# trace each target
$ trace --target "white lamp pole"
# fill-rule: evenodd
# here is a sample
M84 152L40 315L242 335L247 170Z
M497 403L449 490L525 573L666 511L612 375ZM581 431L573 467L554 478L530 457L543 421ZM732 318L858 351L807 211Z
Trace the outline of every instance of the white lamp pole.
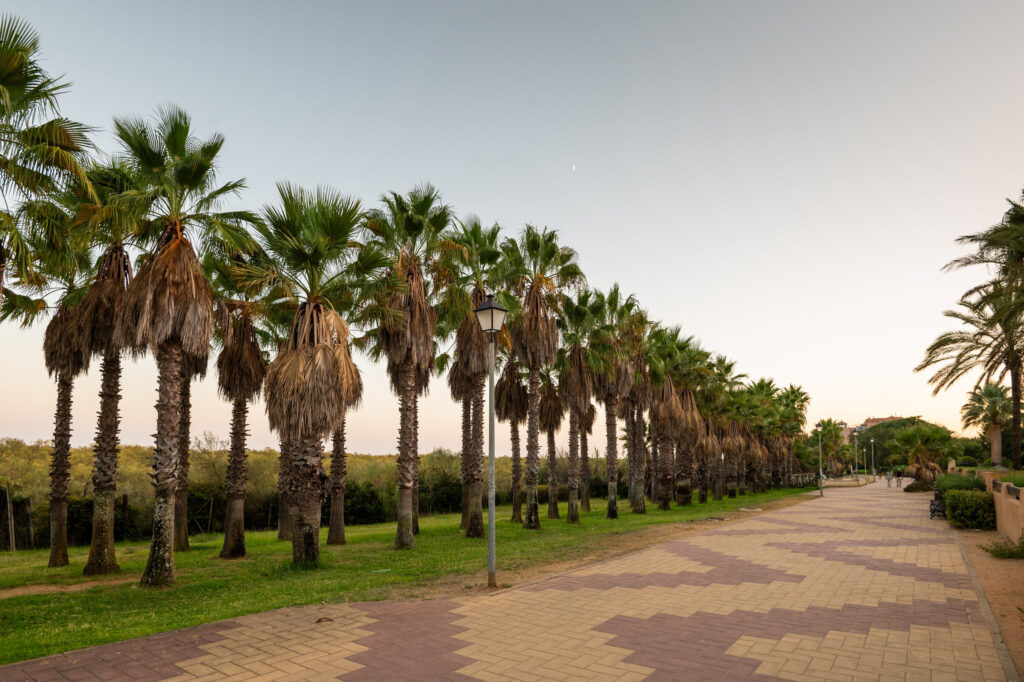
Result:
M822 422L820 422L816 425L819 433L819 496L823 496L823 469L822 446Z
M495 421L494 395L495 343L495 336L502 328L507 311L494 301L493 295L488 295L487 300L478 308L474 312L483 332L489 335L488 395L489 418L488 439L488 543L487 562L489 587L497 587L496 572L496 533L495 510L495 460L494 429Z

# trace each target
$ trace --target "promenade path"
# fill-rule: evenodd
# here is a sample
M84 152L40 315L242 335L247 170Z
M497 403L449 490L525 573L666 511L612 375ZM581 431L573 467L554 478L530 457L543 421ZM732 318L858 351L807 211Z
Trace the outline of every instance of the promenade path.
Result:
M2 667L1 680L240 680L244 679L445 680L642 680L763 680L1000 680L1017 678L1005 659L954 532L942 521L927 519L928 496L909 494L880 482L861 488L826 490L826 496L762 514L575 571L486 596L422 601L335 604L288 608Z

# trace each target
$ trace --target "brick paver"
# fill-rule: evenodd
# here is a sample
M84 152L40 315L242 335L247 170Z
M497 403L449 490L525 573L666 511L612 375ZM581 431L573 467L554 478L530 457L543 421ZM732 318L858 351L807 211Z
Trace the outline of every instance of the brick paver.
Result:
M944 522L927 519L927 497L907 494L882 482L862 488L828 490L826 496L528 585L487 596L443 600L341 604L289 608L2 667L1 680L286 680L410 680L414 679L479 680L730 680L753 679L824 680L1005 680L1016 675L1004 665L956 538Z

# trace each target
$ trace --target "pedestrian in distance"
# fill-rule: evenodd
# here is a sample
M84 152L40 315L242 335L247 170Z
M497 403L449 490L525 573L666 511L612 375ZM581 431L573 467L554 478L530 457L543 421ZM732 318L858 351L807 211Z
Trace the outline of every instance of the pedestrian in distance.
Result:
M886 473L887 486L891 488L892 485L893 473L891 469Z
M901 488L902 484L903 472L902 470L897 470L896 475L897 484L897 488Z

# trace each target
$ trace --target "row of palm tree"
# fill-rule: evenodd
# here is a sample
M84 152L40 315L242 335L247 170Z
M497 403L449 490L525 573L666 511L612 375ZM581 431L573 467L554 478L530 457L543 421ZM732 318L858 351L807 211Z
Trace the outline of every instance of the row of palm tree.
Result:
M703 349L695 338L656 321L616 284L606 291L589 288L574 250L560 242L557 231L528 225L515 237L470 215L460 220L431 185L385 194L373 209L328 187L308 189L280 182L276 201L256 211L224 210L225 202L240 197L245 180L222 181L216 172L224 137L197 138L188 114L174 107L161 108L154 119L114 118L115 152L105 156L89 146L85 128L56 117L39 124L41 114L56 114L55 95L64 87L37 68L38 39L23 22L0 20L0 60L15 65L0 75L5 93L0 190L16 200L2 215L0 274L6 274L0 318L30 324L48 317L44 346L47 367L58 383L51 479L51 566L67 565L66 520L73 381L100 356L102 379L94 452L94 520L87 574L118 571L113 540L122 356L154 355L158 372L152 480L155 494L152 542L142 585L174 584L174 551L186 551L191 382L205 374L211 349L217 350L218 391L232 404L223 559L244 556L245 451L250 405L262 392L270 425L281 441L279 538L291 540L293 563L312 567L318 562L322 504L331 496L328 543L343 544L346 422L363 395L353 351L383 362L399 405L396 549L411 549L418 531L418 402L435 375L446 373L452 397L462 405L463 526L467 537L482 537L483 390L488 369L488 345L471 312L490 294L511 311L498 339L500 364L495 409L512 430L513 520L539 530L540 435L547 435L549 519L559 518L556 435L568 412L568 523L577 523L589 508L590 446L598 402L604 407L608 518L617 518L619 423L622 419L631 511L645 514L648 495L661 509L690 502L695 487L701 500L784 483L794 469L793 438L803 430L808 397L798 386L782 390L769 380L745 383L732 362ZM324 442L332 439L330 473L324 468ZM522 466L520 425L526 424L525 473Z
M946 270L984 267L988 279L964 292L955 309L947 310L944 315L958 323L957 328L942 334L930 345L916 371L932 370L929 382L934 388L933 394L947 390L968 375L976 379L962 412L964 428L979 427L991 443L993 464L999 466L1002 462L1001 432L1008 422L1011 429L1010 456L1014 468L1021 468L1021 424L1022 372L1024 368L1024 204L1009 199L1009 206L999 223L982 231L961 237L957 241L972 248L970 252L946 265ZM1009 381L1009 405L1006 405L1004 384Z

